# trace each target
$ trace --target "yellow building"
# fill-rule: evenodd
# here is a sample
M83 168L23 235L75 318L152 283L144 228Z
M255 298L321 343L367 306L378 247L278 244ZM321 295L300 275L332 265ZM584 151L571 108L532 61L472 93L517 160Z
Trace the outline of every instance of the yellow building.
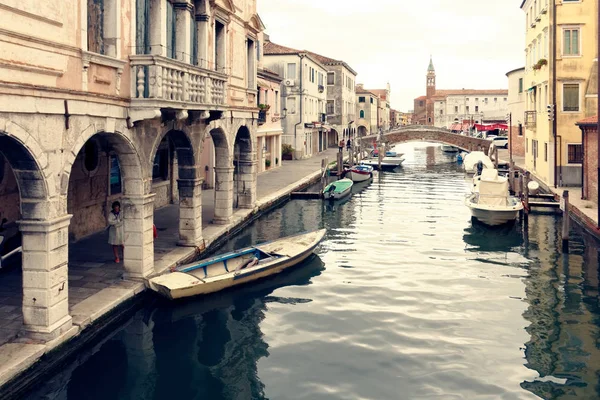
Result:
M577 121L594 112L595 102L589 102L590 96L597 97L596 92L589 84L597 61L596 41L597 29L596 23L597 3L591 0L524 0L520 7L526 14L526 64L523 90L527 93L524 119L526 131L525 155L526 167L540 180L549 185L568 186L581 186L582 168L582 158L581 131L574 125Z

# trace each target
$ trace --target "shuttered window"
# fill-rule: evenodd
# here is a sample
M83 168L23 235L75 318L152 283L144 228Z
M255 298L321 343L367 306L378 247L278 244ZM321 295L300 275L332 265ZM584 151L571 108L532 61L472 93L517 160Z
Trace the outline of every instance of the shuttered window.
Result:
M173 4L168 1L166 2L167 10L166 8L167 14L166 22L167 34L167 57L175 59L176 57L176 16Z
M191 36L190 34L191 40L191 60L190 60L193 65L197 65L199 64L198 55L198 21L196 21L194 17L192 20L191 27Z
M87 3L88 18L87 29L88 51L97 53L104 54L104 0L88 0Z
M150 54L150 0L136 0L136 54Z

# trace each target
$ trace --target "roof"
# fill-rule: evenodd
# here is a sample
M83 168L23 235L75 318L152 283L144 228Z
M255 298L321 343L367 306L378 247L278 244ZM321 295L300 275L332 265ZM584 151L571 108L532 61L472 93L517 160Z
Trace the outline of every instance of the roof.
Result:
M451 90L436 90L434 97L440 96L461 95L483 95L487 94L492 95L508 95L508 90L504 89L460 89L456 90L455 88Z
M377 94L374 93L369 90L363 88L363 89L356 88L355 92L357 93L355 94L367 94L371 95L375 97L378 97Z
M576 125L581 126L592 126L597 125L598 121L598 116L596 115L597 116L588 117L584 119L577 122Z
M433 64L432 57L430 57L430 62L428 68L428 72L435 72L435 70Z
M515 72L522 71L526 70L525 69L525 67L519 67L521 68L517 68L510 71L505 74L507 76Z
M277 55L294 54L298 54L302 53L302 51L273 43L273 42L268 41L264 43L263 50L263 55Z
M352 69L348 64L343 61L337 60L327 57L320 55L316 53L305 50L300 50L289 47L284 46L274 43L270 41L265 41L263 48L263 55L299 55L306 54L310 59L314 61L318 64L322 66L329 65L343 65L355 75L358 73Z
M359 74L354 70L345 62L340 60L336 60L310 51L305 52L311 55L318 60L321 64L326 65L341 65L345 67L355 75Z
M424 100L428 97L426 96L421 96L415 99L416 100Z

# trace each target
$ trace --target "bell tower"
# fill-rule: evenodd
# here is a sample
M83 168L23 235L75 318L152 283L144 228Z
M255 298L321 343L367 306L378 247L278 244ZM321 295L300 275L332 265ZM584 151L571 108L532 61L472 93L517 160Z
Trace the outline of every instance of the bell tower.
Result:
M427 72L427 78L426 95L428 99L429 99L435 95L436 89L436 76L435 71L432 60L432 57L430 57L430 61Z

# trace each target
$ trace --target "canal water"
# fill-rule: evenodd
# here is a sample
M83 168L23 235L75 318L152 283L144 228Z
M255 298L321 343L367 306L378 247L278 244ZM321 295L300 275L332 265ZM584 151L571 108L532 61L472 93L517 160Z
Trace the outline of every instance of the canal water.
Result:
M407 159L401 171L376 175L372 184L358 189L348 201L327 206L320 201L295 200L261 218L229 242L223 251L312 229L327 227L328 233L313 259L282 275L251 286L177 304L153 298L128 321L71 361L26 397L32 399L270 399L274 400L367 399L598 399L600 390L600 323L597 243L575 228L569 256L560 254L560 219L550 215L533 215L525 229L522 224L491 230L473 223L463 201L469 185L456 162L436 145L418 144L398 146Z

